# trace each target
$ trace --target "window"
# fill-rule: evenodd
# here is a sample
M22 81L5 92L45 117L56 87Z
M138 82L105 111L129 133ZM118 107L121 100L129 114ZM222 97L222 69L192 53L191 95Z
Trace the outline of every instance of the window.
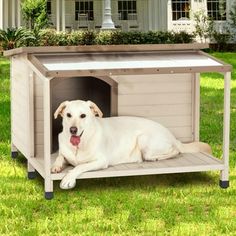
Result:
M212 18L214 20L218 20L223 21L221 20L226 20L226 0L207 0L207 4L208 16Z
M93 5L93 1L86 1L82 0L80 1L76 1L75 4L75 20L79 21L78 20L78 16L79 14L83 15L87 15L87 19L90 20L94 20L94 14Z
M172 20L184 20L189 19L190 4L190 0L172 0Z
M125 0L119 0L118 3L118 13L120 17L120 20L127 20L129 19L129 15L134 15L134 14L136 15L137 13L136 0L129 0L123 1Z
M51 1L47 1L46 7L46 11L49 16L50 14L51 16L52 12L51 8L52 10L51 5Z

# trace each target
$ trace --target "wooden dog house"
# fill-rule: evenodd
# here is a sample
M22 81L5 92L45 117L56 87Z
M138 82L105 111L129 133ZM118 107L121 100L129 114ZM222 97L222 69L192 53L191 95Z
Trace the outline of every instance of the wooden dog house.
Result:
M62 179L70 166L61 173L53 174L50 170L51 166L54 161L58 147L57 136L61 129L61 121L53 120L53 114L57 107L62 101L80 99L93 101L99 106L106 116L126 115L146 117L159 122L171 130L177 138L183 142L199 141L199 114L200 98L199 91L200 87L199 80L201 72L218 72L224 74L224 117L223 140L223 160L203 153L189 154L182 154L174 158L157 162L126 164L110 167L108 169L84 173L79 178L91 178L156 174L206 171L217 170L221 171L220 182L221 187L228 187L229 151L230 90L231 66L216 59L201 51L207 45L195 44L181 44L177 45L134 45L59 47L34 47L22 48L6 51L5 56L11 57L11 109L12 157L16 156L18 150L28 159L28 178L33 178L36 171L45 179L45 197L50 200L53 196L53 181Z

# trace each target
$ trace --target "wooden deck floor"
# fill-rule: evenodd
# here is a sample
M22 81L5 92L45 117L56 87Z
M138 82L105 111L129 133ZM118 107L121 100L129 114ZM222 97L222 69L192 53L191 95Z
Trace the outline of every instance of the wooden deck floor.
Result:
M95 171L87 172L81 175L78 179L94 178L111 177L126 176L149 175L157 174L176 173L193 172L197 172L213 170L223 170L224 166L222 161L216 158L204 153L196 153L192 154L189 153L185 154L181 154L174 158L153 162L148 162L125 164L121 164L116 166L112 166L106 169ZM31 158L30 162L37 170L44 178L44 163L43 158ZM69 169L74 167L68 166L63 172L56 174L51 174L52 180L59 180L63 178ZM56 154L52 154L52 164L56 158Z

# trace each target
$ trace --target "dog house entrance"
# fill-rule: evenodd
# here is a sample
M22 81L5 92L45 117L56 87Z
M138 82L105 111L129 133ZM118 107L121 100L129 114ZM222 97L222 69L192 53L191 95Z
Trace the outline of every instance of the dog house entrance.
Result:
M52 116L52 152L58 151L58 135L62 130L62 121L60 117L55 120L53 114L59 105L63 102L67 100L69 101L74 100L90 100L96 103L103 113L103 117L108 117L116 114L115 110L117 109L114 104L111 103L112 97L116 95L111 93L113 93L112 85L108 83L108 81L104 82L104 78L88 77L71 77L67 78L56 78L52 80L51 89L52 113L51 118Z

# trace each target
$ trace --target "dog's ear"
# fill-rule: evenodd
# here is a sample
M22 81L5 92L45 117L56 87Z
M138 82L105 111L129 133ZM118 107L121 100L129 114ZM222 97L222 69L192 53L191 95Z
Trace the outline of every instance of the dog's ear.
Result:
M63 116L61 115L63 115L63 111L66 107L66 105L70 102L67 101L65 101L61 103L57 109L54 114L54 118L55 120L58 116L59 115Z
M99 117L103 117L103 113L102 112L98 107L96 104L91 101L87 101L87 103L88 103L90 108L94 115Z

